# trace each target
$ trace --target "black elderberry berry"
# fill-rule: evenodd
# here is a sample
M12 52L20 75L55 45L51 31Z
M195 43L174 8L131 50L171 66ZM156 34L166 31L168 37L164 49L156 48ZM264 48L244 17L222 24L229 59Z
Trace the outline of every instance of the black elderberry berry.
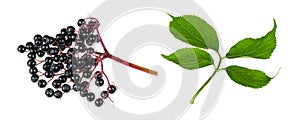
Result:
M45 91L45 95L48 97L52 97L54 94L54 90L50 88L47 88Z
M102 91L100 94L101 98L105 99L108 98L108 92L106 91Z
M62 54L59 58L60 63L61 62L65 62L67 59L67 55L66 54Z
M36 39L38 40L34 40L35 46L41 46L43 44L43 40L41 39Z
M63 63L59 63L57 64L60 69L64 69L64 64Z
M97 107L101 107L102 106L104 102L103 99L99 98L95 100L95 104Z
M35 45L31 42L27 42L26 45L27 50L28 49L32 49L34 46Z
M71 87L69 86L71 85L66 84L62 85L62 88L61 86L62 91L66 93L70 91Z
M98 71L94 74L96 74L96 80L101 80L102 78L102 74Z
M19 45L17 49L20 53L24 53L26 51L26 47L23 45Z
M40 34L36 34L34 37L34 40L42 40L42 36Z
M80 85L75 83L74 85L73 83L73 90L76 92L80 91L81 89Z
M45 44L41 46L41 49L44 51L48 51L50 48L48 44Z
M67 29L66 28L62 28L60 34L64 35L65 37L67 34Z
M86 50L88 52L86 53L93 54L94 53L94 49L91 47Z
M73 34L69 34L68 33L67 38L74 42L76 40L77 34L75 33L71 33Z
M53 57L55 62L59 62L60 56L58 55L56 55Z
M72 70L65 70L65 71L64 75L69 78L73 77L72 76Z
M93 44L93 43L89 38L88 40L87 38L86 43L88 46L92 46Z
M80 92L80 96L82 97L86 97L88 93L86 89L85 89L81 91ZM82 88L82 87L81 86L81 88Z
M77 24L79 27L87 23L86 22L84 19L79 19L77 23Z
M62 34L57 34L56 37L57 40L65 40L65 36Z
M43 57L45 54L45 52L41 50L38 50L40 51L36 51L38 52L36 53L39 57Z
M65 45L68 46L72 46L72 39L68 39L65 41Z
M46 57L45 59L45 63L47 63L52 64L53 62L53 58L51 57Z
M59 48L60 48L60 50L64 51L66 48L66 46L62 44L61 44Z
M45 71L49 71L51 67L51 64L46 62L43 66L43 68Z
M87 88L89 83L87 81L83 81L80 85L81 87L81 91L88 89Z
M56 73L60 71L60 66L57 64L52 64L51 69L50 67L50 71L52 71Z
M29 59L27 63L28 66L31 67L35 66L36 65L36 61L33 59Z
M69 63L68 62L66 66L67 70L72 70L72 64Z
M92 65L90 64L86 64L84 67L85 70L88 71L92 68Z
M32 52L29 52L27 55L28 58L31 59L35 59L36 57L36 53Z
M72 26L68 26L67 29L67 33L70 34L74 33L75 32L75 28Z
M58 90L54 92L54 97L57 98L61 98L63 94L61 91Z
M86 95L88 101L91 102L95 99L95 94L93 93L87 93L87 97Z
M85 44L78 44L78 51L83 53L84 52L86 51L86 47Z
M52 86L55 88L60 88L61 84L62 83L58 80L56 78L53 82L52 80Z
M72 80L73 80L75 84L78 83L79 83L81 77L77 74L75 74L72 76Z
M31 79L32 82L35 83L38 81L39 77L37 74L32 74Z
M58 77L58 79L61 83L65 83L67 81L67 77L64 75L62 75Z
M90 78L91 76L91 72L90 71L87 71L83 72L83 77L86 78Z
M45 73L45 77L48 78L54 77L52 76L54 75L52 71L46 71Z
M42 88L46 87L47 83L45 80L42 79L38 81L38 85L41 89Z
M45 44L53 44L55 40L54 39L53 37L46 35L43 37L43 42L44 40Z
M29 72L31 74L36 74L38 71L39 70L35 67L30 67Z
M103 86L104 84L104 80L102 79L96 79L95 81L95 85L99 87Z
M116 86L112 85L110 85L110 88L109 86L108 90L110 94L114 94L115 93L117 89Z
M50 55L57 55L59 51L59 49L57 48L50 48L48 52Z

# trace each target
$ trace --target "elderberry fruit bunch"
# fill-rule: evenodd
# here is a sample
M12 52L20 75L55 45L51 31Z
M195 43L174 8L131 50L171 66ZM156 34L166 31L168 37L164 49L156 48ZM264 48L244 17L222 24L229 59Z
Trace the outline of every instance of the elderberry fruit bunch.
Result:
M19 45L17 49L20 53L26 53L28 58L27 65L29 68L29 72L31 75L31 81L36 84L41 88L45 89L45 95L48 97L62 98L62 96L71 91L79 92L80 96L86 98L90 102L94 102L95 106L99 107L103 105L105 99L109 98L112 101L109 96L110 94L114 94L118 88L114 85L111 85L108 78L104 72L102 60L103 60L110 55L106 50L103 52L96 52L93 47L96 44L102 41L98 31L99 23L97 19L91 18L87 18L85 19L79 19L77 23L79 27L77 30L72 25L61 29L59 33L55 37L48 35L41 36L43 35L38 34L33 37L33 41L28 42L24 45ZM90 90L90 86L93 85L99 88L105 86L105 79L107 82L107 86L103 90L96 94ZM97 70L100 63L100 70Z

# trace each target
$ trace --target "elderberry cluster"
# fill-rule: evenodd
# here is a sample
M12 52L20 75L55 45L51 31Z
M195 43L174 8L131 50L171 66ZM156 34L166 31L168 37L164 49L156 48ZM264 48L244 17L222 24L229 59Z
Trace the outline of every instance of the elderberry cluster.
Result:
M104 72L102 68L96 71L98 65L102 60L100 55L105 53L96 52L99 54L95 54L96 51L92 47L94 44L99 42L99 33L94 31L99 28L99 22L95 19L89 19L88 21L85 19L79 19L77 23L80 29L76 30L73 26L69 26L61 29L59 33L54 37L47 35L42 36L38 34L33 37L33 42L28 42L24 45L19 45L17 49L20 53L27 53L28 60L27 65L29 68L29 72L31 75L31 80L33 83L37 83L38 87L45 88L45 95L48 97L62 98L61 97L72 90L79 93L81 97L86 97L87 101L93 102L98 107L102 106L105 99L109 98L109 94L114 94L118 88L114 85L110 85L109 81ZM90 90L91 83L98 87L102 87L105 83L104 79L106 79L108 85L107 89L97 94Z

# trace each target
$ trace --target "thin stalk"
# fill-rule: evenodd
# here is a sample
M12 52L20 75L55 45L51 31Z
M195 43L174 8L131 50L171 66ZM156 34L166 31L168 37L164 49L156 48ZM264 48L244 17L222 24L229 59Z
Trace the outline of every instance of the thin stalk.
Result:
M219 70L222 60L222 58L219 52L216 51L219 57L219 61L217 67L215 67L215 69L211 76L210 76L206 82L202 85L200 89L198 89L198 90L193 97L190 102L190 104L194 104L194 102L197 97L200 93L207 85L212 79Z
M109 54L107 57L124 65L128 66L132 68L134 68L138 70L142 71L149 74L157 76L158 72L157 74L157 71L151 70L147 68L134 64L126 61L120 58L113 55Z

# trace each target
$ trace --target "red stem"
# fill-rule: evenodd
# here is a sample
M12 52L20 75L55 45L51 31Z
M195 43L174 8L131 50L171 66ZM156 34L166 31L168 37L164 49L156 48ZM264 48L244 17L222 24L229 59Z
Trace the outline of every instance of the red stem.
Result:
M155 71L141 66L128 62L120 58L113 55L109 54L107 57L124 65L128 66L132 68L134 68L138 70L142 71L146 73L150 73L149 74L157 76L158 73Z

